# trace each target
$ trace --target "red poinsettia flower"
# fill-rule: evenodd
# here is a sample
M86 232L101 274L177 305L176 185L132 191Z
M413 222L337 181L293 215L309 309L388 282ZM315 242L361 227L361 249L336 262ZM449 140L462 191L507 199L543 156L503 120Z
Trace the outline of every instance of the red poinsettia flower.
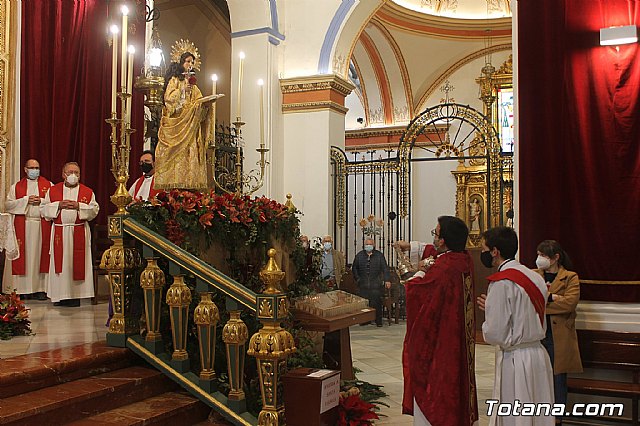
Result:
M214 217L213 213L211 212L207 212L200 216L199 220L200 224L204 227L208 226L212 226L212 222L211 222Z
M376 406L361 399L359 395L355 394L339 400L339 426L366 426L374 424L370 420L379 419L378 415L373 410Z

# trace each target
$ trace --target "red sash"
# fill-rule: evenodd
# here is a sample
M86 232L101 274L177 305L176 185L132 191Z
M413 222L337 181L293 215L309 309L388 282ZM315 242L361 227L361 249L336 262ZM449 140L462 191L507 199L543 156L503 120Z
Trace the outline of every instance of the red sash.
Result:
M85 222L80 220L76 214L76 218L73 235L73 280L80 281L85 279L85 227L79 225ZM55 273L62 273L63 251L63 228L60 213L54 220L54 237L54 259ZM49 192L49 198L51 202L63 201L63 194L64 182L52 186ZM78 197L76 201L88 204L91 200L94 192L89 188L79 183Z
M487 279L491 282L502 280L510 280L522 287L529 297L539 318L542 326L544 324L544 316L546 303L543 295L536 285L531 280L528 276L521 271L516 269L507 269L490 275Z
M12 275L26 275L26 255L25 250L26 228L26 215L14 215L14 226L19 249L19 258L12 261ZM41 233L42 237L41 244L40 264L39 273L48 273L49 269L49 250L51 231L51 225L49 221L41 218ZM27 179L24 178L15 185L16 200L27 196ZM38 184L38 190L40 198L44 198L51 185L51 183L46 179L39 177L37 182Z
M142 176L136 180L134 188L134 193L133 198L134 200L138 198L138 194L146 177ZM148 198L150 199L155 197L160 191L155 190L154 188L155 180L155 175L151 178L152 180Z

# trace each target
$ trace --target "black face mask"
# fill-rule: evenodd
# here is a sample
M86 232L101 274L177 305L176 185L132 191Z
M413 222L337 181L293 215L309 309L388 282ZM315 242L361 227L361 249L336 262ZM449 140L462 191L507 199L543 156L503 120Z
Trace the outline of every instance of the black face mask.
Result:
M153 165L150 163L141 163L140 166L142 173L146 175L147 174L153 170Z
M480 259L483 265L487 268L492 268L493 264L492 265L493 258L490 251L483 251L482 253L481 251Z

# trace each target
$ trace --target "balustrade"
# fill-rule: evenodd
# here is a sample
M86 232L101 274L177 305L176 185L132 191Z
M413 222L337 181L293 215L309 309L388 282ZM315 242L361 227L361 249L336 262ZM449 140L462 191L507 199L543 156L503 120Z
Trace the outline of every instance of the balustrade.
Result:
M273 248L268 251L269 261L259 275L266 288L262 294L256 294L129 218L114 215L110 219L110 235L116 244L103 255L102 265L108 270L114 314L108 335L108 344L129 347L197 397L214 408L235 424L285 425L281 377L286 372L287 358L296 350L293 338L280 324L289 313L287 296L280 287L284 274L274 260L276 252ZM247 412L246 396L243 387L245 375L245 358L247 354L256 358L262 399L262 410L257 419ZM197 343L199 359L199 375L191 371L196 368L189 354L189 330L197 330ZM240 318L243 312L255 313L262 326L250 339L247 324ZM227 371L216 371L215 363L218 338L225 344ZM214 300L225 300L225 309L230 318L222 327L220 323L221 313ZM169 312L171 335L163 334L162 312ZM228 379L228 395L224 397L219 388L219 380L226 375ZM138 325L142 314L146 322L146 333L141 337ZM143 297L136 302L133 285L141 286ZM137 302L144 306L144 312L131 308ZM161 258L168 262L169 268L161 269ZM200 299L193 310L192 298ZM189 285L195 276L195 289ZM142 257L147 263L142 271Z

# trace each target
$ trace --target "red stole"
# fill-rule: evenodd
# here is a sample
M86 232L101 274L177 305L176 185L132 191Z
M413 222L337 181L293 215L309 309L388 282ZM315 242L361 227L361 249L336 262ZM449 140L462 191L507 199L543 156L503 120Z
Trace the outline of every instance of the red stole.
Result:
M134 200L138 198L138 194L144 182L146 176L142 176L136 180L134 188L134 194L133 196ZM155 180L155 175L154 177L153 175L151 184L148 198L150 199L155 197L160 191L155 190L154 188Z
M427 244L424 249L421 258L421 260L427 259L428 257L432 257L434 260L438 255L438 254L437 250L433 244Z
M12 261L12 275L26 275L25 245L26 233L26 215L14 215L14 226L19 249L19 258ZM42 238L39 273L48 273L49 269L49 251L51 228L50 222L41 218L41 232ZM16 200L27 196L27 179L25 177L16 184L15 189ZM39 177L37 182L38 184L38 190L40 198L44 198L51 184L46 178Z
M73 235L73 280L82 281L85 279L85 227L79 225L85 222L79 219L76 212L76 218ZM58 226L54 226L54 259L55 273L62 273L63 249L63 228L61 218L61 211L53 222ZM49 192L49 198L51 202L58 202L63 200L63 194L64 182L52 186ZM78 197L76 201L88 204L91 200L94 192L89 188L79 183Z
M508 280L512 281L524 289L531 301L537 314L538 314L541 324L544 325L544 316L546 303L543 295L539 289L528 276L518 269L511 269L507 269L490 275L487 279L491 282L502 280Z

